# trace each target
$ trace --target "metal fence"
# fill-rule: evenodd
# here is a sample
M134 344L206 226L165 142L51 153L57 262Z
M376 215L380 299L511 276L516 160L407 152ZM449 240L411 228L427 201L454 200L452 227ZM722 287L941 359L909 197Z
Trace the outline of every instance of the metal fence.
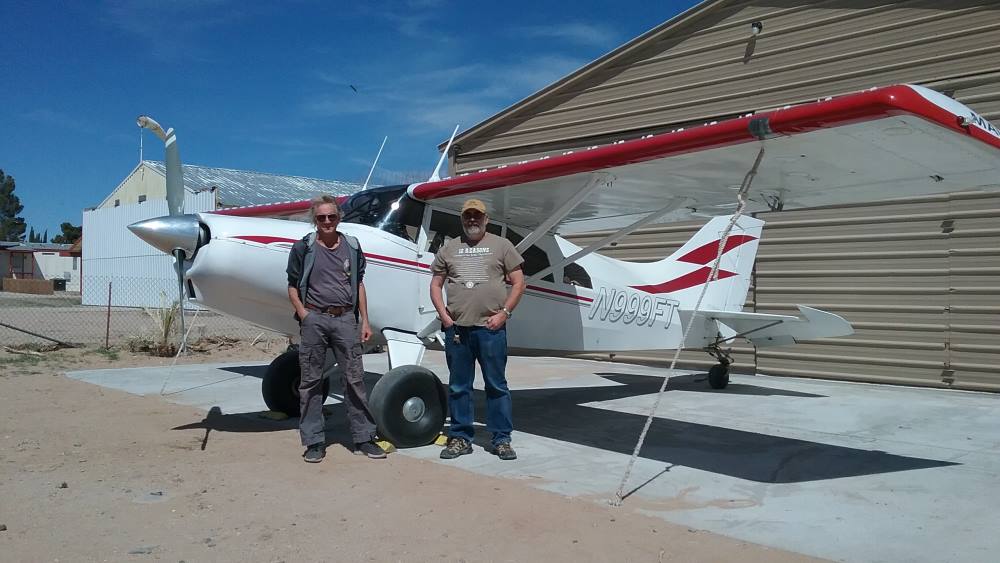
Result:
M54 340L66 343L137 349L166 340L172 343L179 342L179 322L165 323L172 308L176 309L176 292L168 293L162 286L161 280L136 278L114 280L91 277L83 279L83 291L93 293L99 291L104 297L102 305L82 305L81 293L59 291L49 295L35 295L0 291L0 346L50 343ZM183 313L190 343L209 338L226 338L251 342L265 340L286 341L284 336L233 317L194 307L189 303ZM120 297L127 295L145 295L144 302L160 303L160 307L124 307L115 305L126 300Z

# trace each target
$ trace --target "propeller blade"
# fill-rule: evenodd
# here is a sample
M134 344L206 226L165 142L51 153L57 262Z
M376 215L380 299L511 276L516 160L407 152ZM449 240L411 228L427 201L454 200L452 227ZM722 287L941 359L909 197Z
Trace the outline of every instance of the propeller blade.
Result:
M173 253L175 258L175 268L178 280L178 313L180 324L180 343L178 349L178 353L184 352L186 341L186 335L184 315L185 292L184 287L184 261L185 255L184 251L180 249L176 249Z
M170 216L177 216L184 214L184 192L183 171L181 165L177 143L177 138L172 128L166 134L165 146L166 176L166 197Z

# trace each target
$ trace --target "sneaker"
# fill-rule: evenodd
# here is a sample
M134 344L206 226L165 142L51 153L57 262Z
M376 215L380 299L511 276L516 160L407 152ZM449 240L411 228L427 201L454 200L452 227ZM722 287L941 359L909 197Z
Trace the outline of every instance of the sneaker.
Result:
M498 456L502 460L515 460L517 457L515 450L512 447L509 442L505 442L495 446L493 453Z
M324 444L314 444L307 447L307 448L303 455L304 461L311 463L319 463L325 458L326 448Z
M369 458L374 459L383 459L387 457L386 452L378 445L373 441L369 441L362 443L356 443L354 453L356 455L365 455Z
M474 453L471 443L464 438L454 437L449 439L447 444L440 454L440 459L453 459L463 455Z

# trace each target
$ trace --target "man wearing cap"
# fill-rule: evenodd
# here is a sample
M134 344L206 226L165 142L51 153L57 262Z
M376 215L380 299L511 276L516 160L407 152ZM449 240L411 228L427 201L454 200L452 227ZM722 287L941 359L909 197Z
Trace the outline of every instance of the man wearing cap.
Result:
M474 416L472 395L476 361L480 365L485 382L487 401L486 427L491 434L491 451L502 460L516 460L516 454L511 446L512 416L511 398L505 375L507 355L506 323L523 294L525 283L521 267L523 259L510 241L486 231L488 220L485 204L477 199L469 199L462 207L461 220L464 236L450 240L437 253L431 267L433 276L430 288L430 296L439 316L445 336L446 358L450 372L449 389L449 412L451 420L448 443L439 456L446 460L473 453ZM447 306L442 293L443 287L447 294ZM507 279L513 287L508 294Z
M326 454L323 381L323 374L327 350L331 348L342 370L343 396L356 454L378 459L387 457L385 451L375 443L376 425L367 404L361 344L371 338L364 281L366 262L357 239L336 230L341 218L335 197L324 195L311 200L310 213L317 229L295 243L290 251L286 273L288 277L288 295L300 325L300 438L306 449L303 457L306 462L315 463L322 461Z

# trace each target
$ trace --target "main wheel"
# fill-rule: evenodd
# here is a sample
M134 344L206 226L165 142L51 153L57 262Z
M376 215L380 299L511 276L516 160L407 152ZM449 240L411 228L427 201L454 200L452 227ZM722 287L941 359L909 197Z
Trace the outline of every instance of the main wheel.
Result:
M269 410L286 413L289 417L298 417L300 413L299 386L301 373L300 368L298 350L290 350L277 357L268 367L262 382L262 396ZM324 369L323 392L324 397L329 395L331 374L336 368L336 364L328 362Z
M709 370L708 379L711 388L716 389L725 389L729 383L730 378L729 373L729 366L725 364L716 364Z
M415 447L429 444L440 434L444 423L447 398L444 388L433 372L416 365L407 365L391 369L382 376L372 389L369 402L370 407L377 424L380 436L398 447Z

